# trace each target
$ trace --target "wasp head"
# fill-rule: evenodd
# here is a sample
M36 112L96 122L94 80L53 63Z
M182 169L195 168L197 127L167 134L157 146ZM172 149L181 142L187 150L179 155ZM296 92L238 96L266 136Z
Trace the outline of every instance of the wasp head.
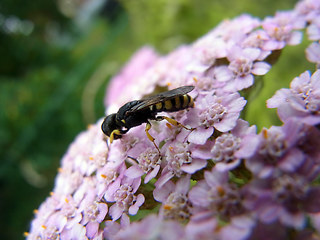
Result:
M119 128L119 127L116 122L116 114L111 114L107 116L106 116L101 126L101 128L105 135L106 134L109 138L111 134L114 130L115 130Z
M121 135L125 133L129 130L127 129L123 129L123 126L117 120L117 114L111 114L107 116L106 116L101 126L101 128L105 135L108 135L106 136L110 137L110 142L111 144L114 139L119 139L123 136Z

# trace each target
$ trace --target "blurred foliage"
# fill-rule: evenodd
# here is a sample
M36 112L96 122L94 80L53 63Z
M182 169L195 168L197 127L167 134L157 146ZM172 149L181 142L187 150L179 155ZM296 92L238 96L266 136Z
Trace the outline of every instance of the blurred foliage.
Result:
M292 9L296 1L292 0L278 1L263 0L259 1L247 0L238 1L230 0L223 1L213 0L178 0L174 1L166 0L158 0L154 1L140 0L131 1L123 0L119 0L123 5L130 19L130 26L133 33L134 40L138 41L142 44L149 43L156 46L158 50L169 51L181 43L186 43L191 42L206 33L215 26L225 19L232 18L245 13L262 18L269 15L273 15L278 10Z
M246 105L247 110L246 115L246 120L253 124L257 125L259 131L264 127L268 128L272 125L282 125L276 113L276 109L272 109L266 108L266 100L270 98L274 95L276 91L282 88L289 88L290 83L294 78L307 70L314 71L315 69L314 65L307 61L303 56L305 55L304 51L310 42L305 39L300 45L294 46L286 46L281 53L279 59L273 66L269 72L261 79L262 83L261 92L260 90L258 94L251 102L249 98L247 107Z
M68 146L80 131L85 130L86 126L104 115L103 99L108 81L140 46L147 44L153 45L159 52L164 54L172 50L180 44L192 42L215 26L224 19L231 18L243 13L248 13L262 18L268 15L274 15L275 11L283 9L292 9L296 1L291 0L277 1L264 0L258 1L248 0L238 1L200 0L196 1L188 0L157 0L153 1L145 0L130 1L126 0L74 0L42 1L2 0L0 4L0 82L0 147L1 151L0 180L1 235L3 239L23 239L23 231L28 231L30 221L33 217L32 210L38 208L53 187L53 183L60 160ZM265 102L279 87L287 87L292 78L304 71L305 63L301 63L302 47L288 47L282 54L276 67L265 77L263 89L247 112L250 122L257 124L263 123L267 127L277 122L266 115L276 116L274 111L265 109Z

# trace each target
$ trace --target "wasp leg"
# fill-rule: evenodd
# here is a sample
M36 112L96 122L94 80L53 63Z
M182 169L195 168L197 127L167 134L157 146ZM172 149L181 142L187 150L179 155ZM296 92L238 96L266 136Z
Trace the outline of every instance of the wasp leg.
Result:
M121 130L115 129L117 130L113 130L110 135L110 145L112 143L115 138L115 135L121 136L122 135L120 131Z
M146 134L148 138L154 145L158 151L159 152L159 156L161 155L160 152L159 148L158 147L155 142L155 139L150 135L149 130L151 129L151 125L150 122L147 122L145 130Z
M193 128L189 128L185 126L179 122L171 118L164 116L157 116L156 119L158 121L166 120L167 121L171 124L175 126L179 126L185 128L187 130L193 130Z

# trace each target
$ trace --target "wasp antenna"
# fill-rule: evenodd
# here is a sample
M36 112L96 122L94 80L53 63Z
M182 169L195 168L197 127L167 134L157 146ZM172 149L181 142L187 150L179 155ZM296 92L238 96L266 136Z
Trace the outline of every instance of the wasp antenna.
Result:
M114 130L110 135L109 140L111 145L112 141L113 143L114 135Z
M122 134L120 130L118 129L116 129L112 131L110 135L110 145L112 143L114 139L120 138Z

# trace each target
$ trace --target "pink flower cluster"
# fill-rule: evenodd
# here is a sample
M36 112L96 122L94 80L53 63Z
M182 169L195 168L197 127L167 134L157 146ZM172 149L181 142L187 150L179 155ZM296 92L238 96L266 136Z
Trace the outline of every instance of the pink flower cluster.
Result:
M195 107L172 113L160 113L172 117L193 131L163 122L152 121L150 133L159 147L160 153L146 136L144 124L133 128L120 139L108 145L108 140L101 130L102 119L79 135L70 146L62 161L53 191L35 213L27 239L230 239L290 239L318 239L320 235L320 188L319 184L320 162L320 69L311 74L307 71L293 80L289 89L280 89L267 103L268 108L277 108L282 125L262 129L260 133L240 115L247 102L242 95L244 89L250 92L250 88L257 80L256 76L261 76L267 73L283 48L288 45L295 45L301 42L304 29L309 40L313 41L306 50L306 59L320 67L320 2L316 0L306 0L298 3L294 10L282 12L262 20L245 15L224 22L191 45L182 46L166 56L160 56L147 46L136 53L120 73L112 79L105 101L108 114L116 111L125 103L152 93L159 87L173 88L193 84L195 88L190 94L194 99Z

